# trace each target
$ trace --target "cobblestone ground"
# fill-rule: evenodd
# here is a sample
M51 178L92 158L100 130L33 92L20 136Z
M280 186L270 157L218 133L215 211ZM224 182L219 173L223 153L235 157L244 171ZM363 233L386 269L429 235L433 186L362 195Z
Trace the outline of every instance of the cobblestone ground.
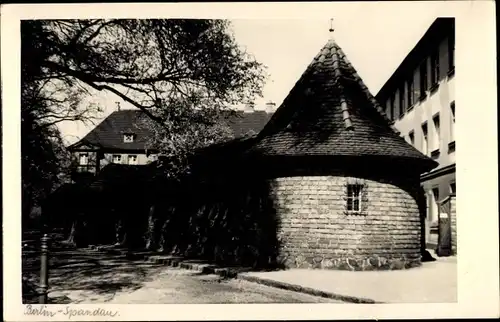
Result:
M202 274L198 272L162 266L141 261L132 261L118 255L107 255L78 250L68 250L53 254L51 261L49 302L61 304L95 303L134 304L173 304L216 303L341 303L332 300L274 288L236 279L223 279L218 276ZM33 260L31 264L23 266L23 274L31 283L36 283L38 270Z

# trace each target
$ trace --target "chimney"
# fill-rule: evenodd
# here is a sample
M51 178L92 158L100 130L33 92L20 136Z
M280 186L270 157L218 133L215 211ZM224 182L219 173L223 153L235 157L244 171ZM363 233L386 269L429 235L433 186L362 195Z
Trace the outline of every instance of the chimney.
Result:
M250 102L246 104L244 111L246 113L250 113L254 112L254 108L255 104L254 102Z
M117 111L120 111L121 110L120 103L121 102L115 102L117 109Z
M266 109L265 109L267 113L273 113L275 111L276 107L276 103L272 102L273 101L268 101L266 104Z

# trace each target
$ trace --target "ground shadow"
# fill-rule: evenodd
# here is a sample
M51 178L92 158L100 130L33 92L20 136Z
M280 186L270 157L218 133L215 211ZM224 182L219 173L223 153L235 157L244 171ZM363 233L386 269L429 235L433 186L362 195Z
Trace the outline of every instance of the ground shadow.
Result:
M59 292L72 291L81 291L90 292L100 295L112 295L119 292L131 292L140 288L149 279L147 270L152 265L141 261L135 261L127 260L124 255L110 255L87 250L58 250L52 249L49 262L49 292L55 292L54 296L49 296L51 303L63 303L69 300ZM35 255L24 255L23 260L23 303L35 303L38 299L37 288L39 281L40 260Z

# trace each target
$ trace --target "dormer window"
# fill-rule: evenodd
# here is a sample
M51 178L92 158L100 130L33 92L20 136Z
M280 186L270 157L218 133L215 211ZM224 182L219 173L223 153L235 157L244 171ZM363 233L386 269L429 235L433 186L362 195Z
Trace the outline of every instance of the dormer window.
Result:
M124 143L130 143L134 142L134 134L130 133L126 133L125 135L124 133L123 139Z

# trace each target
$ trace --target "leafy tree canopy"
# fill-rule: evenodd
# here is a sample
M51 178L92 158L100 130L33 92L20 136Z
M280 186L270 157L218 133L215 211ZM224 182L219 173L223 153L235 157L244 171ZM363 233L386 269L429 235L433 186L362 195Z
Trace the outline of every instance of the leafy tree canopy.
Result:
M31 109L38 123L50 126L64 120L90 121L100 109L95 106L81 106L82 98L100 91L109 91L144 112L149 118L144 126L152 127L154 134L150 144L175 159L180 160L194 148L204 146L230 137L230 133L222 121L220 111L233 104L251 100L260 95L265 77L263 66L238 46L231 32L230 23L224 20L160 19L126 20L122 19L92 20L46 20L22 21L22 69L23 83L39 88L39 97L47 103L44 108Z

